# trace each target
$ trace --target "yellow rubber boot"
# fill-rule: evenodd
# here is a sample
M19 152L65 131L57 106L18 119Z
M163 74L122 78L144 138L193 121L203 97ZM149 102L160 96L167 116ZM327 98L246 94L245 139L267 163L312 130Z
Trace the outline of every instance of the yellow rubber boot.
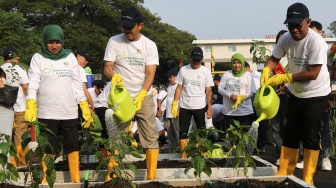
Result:
M17 155L19 159L19 164L17 165L18 167L25 166L26 166L25 157L25 156L28 151L28 147L26 147L24 151L22 148L22 146L16 146L16 149Z
M10 156L10 163L16 168L17 168L17 164L15 158L12 156Z
M307 183L314 186L313 177L315 173L318 160L320 150L314 150L304 149L303 159L304 159L303 177L303 180Z
M46 155L48 155L52 157L54 155L49 154L45 154L43 158L41 163L43 171L43 175L42 184L47 184L48 183L46 177L47 166L45 164L44 159Z
M114 157L112 156L110 156L109 159L108 170L105 181L107 182L111 180L112 178L111 179L111 174L113 171L113 167L118 166L118 164ZM115 177L113 176L113 178L117 178Z
M70 176L70 181L74 183L76 183L80 182L79 165L79 151L74 151L68 154L68 161Z
M187 139L180 139L180 151L182 151L187 145L188 144ZM181 158L187 158L187 156L186 152L184 152L181 154Z
M159 149L147 149L146 152L146 162L147 176L147 180L154 180L156 175L157 166L159 151Z
M297 149L282 146L281 150L280 159L280 163L278 171L278 172L275 174L279 176L286 175L293 175L294 173L295 167L297 163L298 159L299 150Z

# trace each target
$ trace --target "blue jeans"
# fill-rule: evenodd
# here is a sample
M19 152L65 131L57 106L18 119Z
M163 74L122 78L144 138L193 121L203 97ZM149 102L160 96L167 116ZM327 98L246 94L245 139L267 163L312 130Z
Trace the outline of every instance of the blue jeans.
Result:
M330 110L323 112L322 117L322 123L320 131L321 137L321 143L322 149L320 155L320 156L322 159L327 157L329 158L331 154L332 142L332 134L330 128L329 120L330 116Z

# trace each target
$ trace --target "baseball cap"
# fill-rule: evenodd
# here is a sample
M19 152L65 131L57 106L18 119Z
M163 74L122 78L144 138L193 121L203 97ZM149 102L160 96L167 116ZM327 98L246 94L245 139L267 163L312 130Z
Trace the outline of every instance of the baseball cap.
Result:
M297 25L301 24L304 19L308 17L309 17L309 11L307 7L304 4L300 3L295 3L288 7L287 11L286 20L285 19L284 24L288 24L286 23L293 24L297 24Z
M83 49L79 50L76 52L76 55L80 55L84 57L87 61L92 61L92 59L89 52Z
M8 47L4 50L3 55L3 57L6 59L13 58L18 55L18 52L16 48L12 47Z
M213 80L217 80L220 81L221 79L220 75L219 74L215 74Z
M176 75L174 76L178 75L178 71L176 69L172 69L165 75L168 77L172 76L170 75Z
M195 60L202 60L203 58L203 52L201 48L200 47L196 47L192 50L191 54L191 58Z
M129 6L122 10L121 15L121 17L119 23L120 25L132 28L134 27L136 23L140 23L143 22L143 18L140 12L137 8L133 6Z

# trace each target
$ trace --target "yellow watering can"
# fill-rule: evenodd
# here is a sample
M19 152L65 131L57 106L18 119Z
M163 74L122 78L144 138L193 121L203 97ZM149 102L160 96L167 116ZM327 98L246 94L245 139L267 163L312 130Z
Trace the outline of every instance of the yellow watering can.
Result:
M270 119L274 117L276 115L279 108L280 100L277 94L273 88L274 87L262 85L257 91L255 96L254 99L254 105L256 112L259 117L257 120L252 123L252 127L256 128L259 126L259 122L265 119Z
M113 111L113 117L116 123L123 123L131 121L135 114L136 110L133 100L130 94L126 88L122 87L116 87L116 83L112 83L110 94L108 101L108 105Z

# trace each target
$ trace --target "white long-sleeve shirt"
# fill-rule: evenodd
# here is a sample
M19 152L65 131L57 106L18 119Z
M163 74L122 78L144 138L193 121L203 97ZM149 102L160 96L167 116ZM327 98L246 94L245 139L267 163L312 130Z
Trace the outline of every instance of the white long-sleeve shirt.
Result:
M33 99L37 100L38 110L37 118L61 120L78 118L78 110L77 101L81 102L86 100L83 89L82 82L80 79L79 66L74 54L70 53L67 57L57 60L53 60L46 58L36 52L32 58L29 71L28 70L29 81L28 94L27 99Z

